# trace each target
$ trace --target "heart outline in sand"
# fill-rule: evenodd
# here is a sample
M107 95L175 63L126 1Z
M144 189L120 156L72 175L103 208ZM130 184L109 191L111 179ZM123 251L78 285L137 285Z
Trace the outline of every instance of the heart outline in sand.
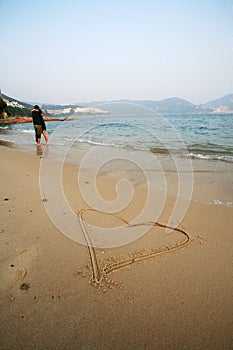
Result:
M91 240L88 230L87 226L88 224L85 218L85 212L90 211L95 212L102 213L95 209L91 208L86 208L79 210L78 215L80 224L86 243L89 252L92 271L92 284L96 285L100 284L102 280L106 279L107 275L120 269L125 268L135 263L147 260L163 254L170 253L180 249L186 247L191 244L192 240L190 234L184 230L176 227L172 227L158 222L154 222L140 223L131 225L124 219L112 213L107 214L117 218L130 228L141 226L159 227L165 229L169 229L178 232L186 238L182 241L169 246L167 245L163 247L157 249L147 254L143 254L123 260L119 262L113 262L105 266L101 269L98 261L95 248Z

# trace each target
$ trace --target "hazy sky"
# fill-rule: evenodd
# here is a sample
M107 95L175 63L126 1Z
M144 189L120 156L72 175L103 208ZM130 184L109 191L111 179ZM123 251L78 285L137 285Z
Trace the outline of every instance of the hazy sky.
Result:
M0 53L0 87L2 92L21 100L28 101L59 103L66 103L129 98L130 99L160 99L174 96L187 99L195 103L202 103L233 92L233 60L232 41L233 5L232 0L75 0L42 0L38 1L26 0L0 0L1 26Z

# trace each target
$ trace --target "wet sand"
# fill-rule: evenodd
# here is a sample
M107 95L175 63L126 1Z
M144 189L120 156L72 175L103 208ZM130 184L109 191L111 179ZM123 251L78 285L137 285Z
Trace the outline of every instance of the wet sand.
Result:
M1 172L1 221L0 228L1 254L0 277L1 312L0 321L0 349L182 349L232 349L233 339L233 307L232 294L233 256L232 252L233 236L233 205L218 205L208 204L211 198L216 198L229 187L229 178L219 176L211 183L209 173L195 173L193 199L185 216L177 228L181 231L174 231L168 235L163 227L153 226L153 222L143 222L144 226L150 224L148 232L135 241L119 247L108 248L100 246L91 250L86 246L78 244L61 233L47 215L40 192L39 181L41 154L35 150L35 154L27 154L16 149L0 146ZM135 194L131 204L115 215L92 211L83 211L84 228L91 239L98 234L98 227L117 227L131 221L140 211L147 198L146 188L142 185L134 183ZM80 194L77 184L77 168L69 164L64 167L62 179L64 192L71 208L77 215L78 226L80 210L89 207ZM109 201L114 200L116 196L116 179L103 172L97 179L98 191ZM172 192L172 178L163 210L158 221L166 226L176 199ZM83 184L84 188L90 186L87 179ZM128 229L134 232L138 229L135 226ZM79 226L79 235L83 234L82 227ZM155 193L160 198L161 192Z

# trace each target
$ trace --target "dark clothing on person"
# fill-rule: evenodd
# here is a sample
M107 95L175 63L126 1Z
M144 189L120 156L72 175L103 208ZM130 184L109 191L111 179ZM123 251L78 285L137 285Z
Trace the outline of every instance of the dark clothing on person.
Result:
M42 126L40 125L34 125L35 133L36 142L38 142L38 138L39 140L41 138L41 134L43 130L42 131Z
M46 126L43 118L42 116L41 127L42 125L42 131L46 130Z
M42 125L42 120L43 122L44 123L42 115L42 111L40 109L36 109L34 108L31 113L32 115L33 122L34 126L37 125Z
M35 135L36 141L37 143L39 138L40 140L41 136L41 132L42 134L45 129L46 131L46 126L43 118L41 109L36 105L32 111L31 113L34 127L35 131Z

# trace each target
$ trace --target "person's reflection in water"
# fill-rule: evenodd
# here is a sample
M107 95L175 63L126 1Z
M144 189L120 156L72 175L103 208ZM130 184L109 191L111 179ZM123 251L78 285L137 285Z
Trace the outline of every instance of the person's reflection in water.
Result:
M43 150L41 146L42 145L37 145L36 149L37 147L37 154L38 156L42 156L43 152Z

